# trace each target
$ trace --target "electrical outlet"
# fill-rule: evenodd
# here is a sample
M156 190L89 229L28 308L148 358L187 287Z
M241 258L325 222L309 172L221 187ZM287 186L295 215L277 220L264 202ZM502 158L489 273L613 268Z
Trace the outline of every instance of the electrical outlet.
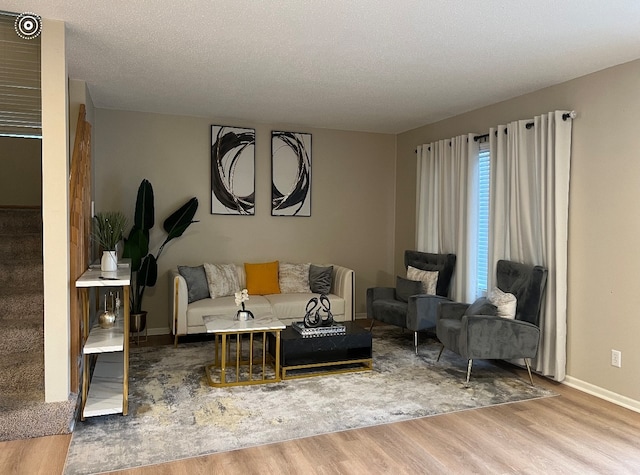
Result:
M615 367L621 367L621 351L611 349L611 365Z

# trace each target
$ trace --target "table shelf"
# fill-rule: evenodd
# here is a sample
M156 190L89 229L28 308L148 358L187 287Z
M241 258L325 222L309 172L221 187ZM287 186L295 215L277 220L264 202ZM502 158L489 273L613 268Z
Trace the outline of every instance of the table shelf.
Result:
M95 366L83 413L84 417L91 417L95 416L123 413L123 389L124 377L123 352L116 352L114 353L106 353L99 356Z
M128 260L120 263L116 271L110 272L101 272L99 268L91 267L74 283L80 292L83 311L83 344L82 348L83 360L82 403L81 418L120 413L127 416L128 410L129 327L130 264ZM110 288L120 286L123 290L123 315L117 317L115 324L112 328L104 329L97 324L89 329L90 315L90 289L94 288L99 296L100 288ZM90 381L90 366L95 360L95 367ZM95 305L97 312L101 311L99 305Z

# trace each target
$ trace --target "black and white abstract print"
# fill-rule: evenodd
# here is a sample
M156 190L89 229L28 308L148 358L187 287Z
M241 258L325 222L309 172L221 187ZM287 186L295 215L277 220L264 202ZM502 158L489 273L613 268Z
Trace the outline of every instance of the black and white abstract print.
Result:
M212 214L233 215L254 215L255 211L255 129L212 125L211 170Z
M307 217L311 215L311 134L303 133L272 131L272 216L303 216Z

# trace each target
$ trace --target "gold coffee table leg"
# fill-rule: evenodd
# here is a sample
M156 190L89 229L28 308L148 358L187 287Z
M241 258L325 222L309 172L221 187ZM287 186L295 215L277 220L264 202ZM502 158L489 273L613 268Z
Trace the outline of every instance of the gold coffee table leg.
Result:
M222 385L226 384L226 380L225 376L226 370L226 362L227 350L226 345L227 335L222 333L221 351L220 384Z

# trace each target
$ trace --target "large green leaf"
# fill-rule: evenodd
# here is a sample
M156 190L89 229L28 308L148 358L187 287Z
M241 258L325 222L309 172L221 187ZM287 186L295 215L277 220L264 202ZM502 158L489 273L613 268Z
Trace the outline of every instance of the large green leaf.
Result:
M197 198L193 197L165 220L162 226L168 235L165 241L165 243L175 238L180 237L193 221L196 212L198 207L198 202Z
M134 227L146 230L151 229L154 225L154 197L152 185L148 180L143 179L138 189L135 211L134 222Z
M155 257L151 253L145 257L142 263L140 270L138 271L137 280L137 286L145 286L152 287L156 284L157 278L157 262Z
M131 259L131 268L134 272L139 270L143 258L149 254L149 231L134 227L131 231L128 238L125 240L123 253L123 257Z

